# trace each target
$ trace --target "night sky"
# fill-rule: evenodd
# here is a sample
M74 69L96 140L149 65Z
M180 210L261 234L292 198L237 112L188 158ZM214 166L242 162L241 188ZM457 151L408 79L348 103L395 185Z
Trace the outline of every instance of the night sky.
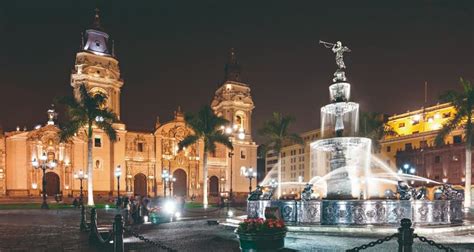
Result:
M18 125L30 129L37 124L46 122L46 112L54 96L72 95L69 78L80 43L80 33L92 24L95 6L100 7L102 24L115 41L115 47L125 83L122 92L122 119L131 130L152 130L157 114L163 122L172 119L173 112L179 104L186 111L196 111L201 105L209 103L216 89L223 81L225 64L229 48L235 46L238 58L243 67L242 79L250 85L256 107L254 111L254 131L274 110L297 117L293 129L298 132L319 127L319 108L328 102L328 88L336 67L333 53L316 43L320 40L333 42L339 40L353 50L344 57L348 69L346 73L352 85L352 100L360 103L362 110L392 114L420 108L424 103L424 82L428 81L428 104L436 104L438 95L449 89L458 89L458 79L462 76L474 82L474 1L389 1L347 1L112 1L103 1L11 1L0 6L0 122L7 131L12 130Z

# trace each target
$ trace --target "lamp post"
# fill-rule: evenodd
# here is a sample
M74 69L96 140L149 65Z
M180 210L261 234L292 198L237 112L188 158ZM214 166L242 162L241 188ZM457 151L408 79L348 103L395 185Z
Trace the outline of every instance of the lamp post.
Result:
M35 158L33 159L32 164L35 169L42 169L43 173L42 185L43 201L41 207L41 209L49 209L49 207L46 201L46 191L45 193L46 187L46 176L45 178L46 169L50 169L52 170L57 166L57 162L54 160L47 161L47 157L45 152L44 151L39 160Z
M83 180L88 178L88 175L81 170L79 172L75 172L74 175L74 179L76 179L80 180L80 204L83 205Z
M163 186L164 186L163 188L164 196L166 199L166 191L167 183L169 175L168 170L164 169L166 170L163 170L162 174Z
M115 173L116 178L117 176L117 202L121 201L120 200L120 178L122 173L121 168L121 167L119 164L116 168Z
M169 175L169 176L167 180L169 184L170 197L173 197L172 190L173 183L176 182L176 178L172 175Z
M256 178L257 176L257 172L254 171L252 167L246 168L244 166L244 170L243 175L247 178L249 179L249 191L251 194L252 190L252 179Z
M150 182L149 184L152 186L150 186L151 188L151 192L152 190L155 194L156 196L156 191L154 185L154 177L153 175L149 175L148 178Z
M230 202L233 198L233 182L232 184L233 176L233 171L232 166L234 153L235 152L231 151L228 154L229 159L230 157L230 183L229 198Z
M245 138L245 133L243 128L239 128L238 125L231 125L233 126L224 127L224 125L222 129L226 135L232 136L236 131L238 132L237 136L239 140L244 140ZM231 149L228 154L228 156L230 159L230 183L229 198L231 202L233 199L233 169L232 164L233 166L233 159L234 153ZM231 139L231 143L233 141L232 137Z
M79 172L75 172L74 175L74 179L76 179L80 180L80 201L81 213L81 217L80 230L83 231L87 230L86 220L84 207L83 202L83 183L82 183L84 179L88 179L88 174L84 173L81 169Z

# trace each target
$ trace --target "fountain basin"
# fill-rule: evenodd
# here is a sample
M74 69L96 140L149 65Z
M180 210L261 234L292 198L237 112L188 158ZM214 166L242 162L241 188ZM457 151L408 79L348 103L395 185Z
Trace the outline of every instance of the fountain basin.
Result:
M284 200L272 201L266 200L264 201L248 201L247 212L249 218L258 217L264 218L264 212L266 206L278 207L284 221L288 224L310 224L333 225L391 225L395 226L399 225L401 219L409 217L415 225L445 225L461 223L463 218L462 207L462 201L458 200L436 200L432 201L420 200L312 200L308 201L292 200Z

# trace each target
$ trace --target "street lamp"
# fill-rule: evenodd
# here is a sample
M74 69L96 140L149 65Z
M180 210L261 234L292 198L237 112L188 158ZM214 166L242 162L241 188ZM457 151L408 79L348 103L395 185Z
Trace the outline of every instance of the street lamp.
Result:
M228 154L229 159L230 157L230 184L229 197L229 201L231 201L233 196L233 182L232 184L233 176L233 171L232 166L234 153L235 152L231 151Z
M32 166L36 169L42 169L43 173L43 177L42 184L43 188L42 189L43 197L43 201L41 207L41 209L48 209L49 207L46 201L46 191L45 193L46 187L46 176L45 178L46 169L50 169L52 170L57 166L57 162L54 160L47 161L47 157L45 152L44 151L39 160L38 161L35 157L32 162Z
M252 190L252 179L256 178L257 176L257 172L254 171L253 168L249 167L250 168L243 167L244 169L243 175L247 178L249 179L249 191L251 194Z
M170 197L172 197L173 196L172 191L172 187L174 182L176 182L176 178L172 175L169 175L167 180L169 184L168 187L169 185Z
M166 188L169 175L168 170L167 171L166 169L162 171L162 178L163 182L164 196L166 199Z
M119 164L116 168L115 173L116 178L117 176L117 203L121 202L120 201L120 178L122 173L121 168L121 167Z
M83 170L78 171L80 172L75 172L74 175L74 179L76 179L80 180L80 203L82 206L83 202L83 181L84 179L88 179L88 174L84 173Z
M239 140L244 140L245 138L245 133L243 128L238 126L239 125L231 125L233 126L228 126L226 127L222 126L221 128L224 132L226 134L230 136L238 130L238 132L237 136ZM234 152L231 149L228 154L228 156L230 159L230 183L229 198L232 202L233 196L233 168L232 168Z
M82 183L84 179L88 179L88 174L85 174L81 169L79 172L75 172L74 175L74 179L76 179L80 180L80 199L81 213L81 217L80 230L83 231L87 230L86 220L84 207L83 202L83 183Z

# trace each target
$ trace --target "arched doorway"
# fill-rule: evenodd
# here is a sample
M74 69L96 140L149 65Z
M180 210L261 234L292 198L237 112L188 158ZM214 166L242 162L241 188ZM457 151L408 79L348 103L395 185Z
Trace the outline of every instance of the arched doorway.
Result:
M173 192L174 196L179 196L186 197L187 195L187 176L185 171L181 169L174 170L173 177L177 179L176 180L173 184Z
M218 196L219 194L219 180L217 176L213 176L209 178L210 195L213 196Z
M147 180L145 175L141 173L139 173L134 176L134 194L137 195L143 196L147 196Z
M55 195L60 193L60 179L58 175L56 173L52 172L49 172L45 174L46 182L46 194L49 196L55 196Z

